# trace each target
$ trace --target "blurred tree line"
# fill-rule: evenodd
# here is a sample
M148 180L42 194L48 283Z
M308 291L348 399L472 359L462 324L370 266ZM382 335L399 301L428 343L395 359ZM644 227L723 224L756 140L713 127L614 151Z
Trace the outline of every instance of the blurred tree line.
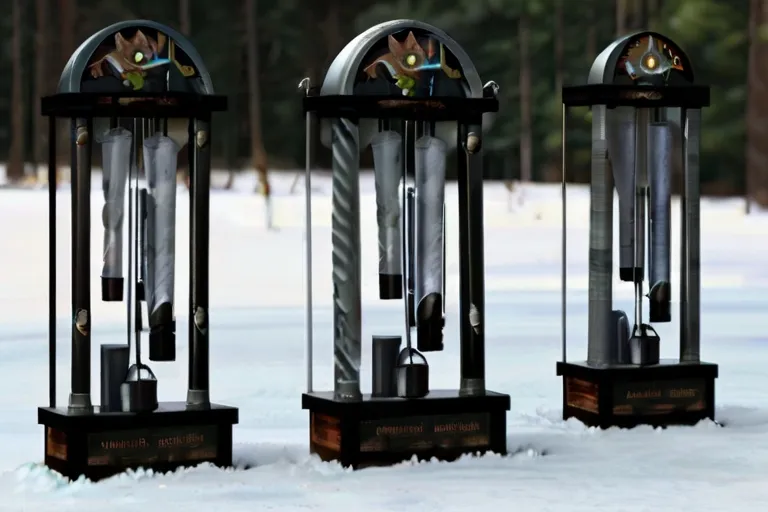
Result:
M619 35L645 28L665 33L691 55L699 82L712 85L712 106L704 111L702 142L703 192L718 195L747 195L763 205L768 203L768 0L230 0L214 2L199 0L6 0L2 6L5 38L0 55L0 72L12 80L0 81L0 160L7 160L9 178L23 179L24 164L45 163L47 129L39 114L39 97L54 92L61 70L74 49L92 33L114 22L141 17L168 24L189 36L207 63L218 92L229 96L231 109L214 120L214 152L218 168L259 170L266 182L266 169L297 168L303 163L304 135L297 84L305 75L318 85L334 56L358 33L379 22L401 18L419 19L444 29L463 45L475 62L483 81L494 80L500 85L501 111L486 141L485 173L488 179L549 181L559 179L561 111L559 92L561 85L584 83L592 62L599 52ZM587 182L589 171L589 110L576 108L569 114L569 181ZM315 156L318 167L328 167L328 153L321 147ZM62 145L62 163L67 159L66 146Z

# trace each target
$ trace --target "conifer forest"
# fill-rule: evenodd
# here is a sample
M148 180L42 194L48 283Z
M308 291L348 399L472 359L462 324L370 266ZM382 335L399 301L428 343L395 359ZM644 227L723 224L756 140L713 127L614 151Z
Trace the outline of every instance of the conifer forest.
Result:
M744 196L752 203L768 207L768 0L217 0L4 0L0 9L3 34L0 44L0 73L10 79L0 81L0 162L6 162L8 181L22 182L47 161L47 119L40 117L40 97L55 92L60 73L71 54L89 35L115 22L132 19L151 19L175 28L190 38L207 64L217 91L229 97L229 111L214 118L214 168L238 172L294 170L304 165L304 125L298 84L305 76L319 86L332 59L355 35L382 21L405 18L421 20L445 30L462 45L474 61L483 82L494 80L500 87L500 112L485 139L485 178L490 180L547 182L561 179L561 86L584 84L594 58L617 37L643 28L659 32L676 42L691 58L698 83L711 85L711 106L703 112L701 169L703 194L719 196ZM590 152L589 109L569 110L568 181L588 182ZM313 157L316 169L327 169L330 155L320 146ZM68 147L58 143L60 165L68 164ZM66 128L58 131L67 138Z

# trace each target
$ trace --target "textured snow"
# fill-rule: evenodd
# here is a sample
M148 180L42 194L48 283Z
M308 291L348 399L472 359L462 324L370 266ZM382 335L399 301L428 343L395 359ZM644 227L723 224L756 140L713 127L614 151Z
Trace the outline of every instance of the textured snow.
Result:
M309 510L421 511L426 510L605 511L764 510L768 507L768 371L768 340L765 329L768 301L768 214L744 216L741 200L702 202L702 356L721 365L717 383L718 417L724 428L707 421L695 427L598 431L561 418L561 384L553 368L560 355L560 187L528 186L510 196L500 183L486 186L487 382L490 389L510 393L513 402L508 418L508 456L468 457L454 463L404 463L396 467L348 471L308 455L307 415L299 405L304 386L303 267L303 180L290 196L291 174L274 177L276 233L265 229L263 200L253 194L254 177L242 176L233 191L212 192L211 278L212 396L216 401L241 407L241 420L234 433L237 469L223 470L206 465L161 476L140 470L99 482L68 482L41 466L44 433L36 423L36 407L47 402L47 194L38 190L0 190L0 312L0 473L0 510L142 510L146 512L199 509L212 511ZM315 389L329 389L332 375L330 292L330 180L322 175L314 180L315 324ZM586 188L569 187L568 212L568 320L569 360L585 357L588 199ZM376 301L376 236L372 179L365 175L361 184L364 306L363 386L370 389L370 335L400 332L402 305ZM160 380L160 399L182 400L186 390L187 231L188 197L180 187L178 201L177 273L178 363L151 365ZM100 179L94 177L92 200L93 392L98 401L98 344L125 340L125 305L99 302L102 239ZM430 356L433 388L456 387L460 375L455 313L457 289L456 186L448 185L448 313L445 352ZM65 404L69 387L70 215L69 191L63 188L58 195L58 401ZM663 357L676 357L678 324L659 325ZM631 312L632 289L616 282L616 303ZM673 252L673 269L680 265L677 245ZM679 203L673 202L673 222L678 222Z

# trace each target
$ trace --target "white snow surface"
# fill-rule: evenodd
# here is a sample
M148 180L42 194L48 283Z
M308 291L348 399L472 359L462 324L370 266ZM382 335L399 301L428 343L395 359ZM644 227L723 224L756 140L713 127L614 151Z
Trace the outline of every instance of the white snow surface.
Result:
M39 190L0 190L0 387L0 511L182 510L231 511L500 511L765 511L768 507L768 223L766 213L744 216L742 200L702 201L702 356L721 365L717 388L717 418L725 427L706 422L690 428L597 430L561 418L561 380L555 376L555 363L560 357L560 186L519 186L512 196L500 183L485 186L486 327L487 387L511 394L512 408L508 415L508 456L467 457L454 463L404 463L395 467L350 471L308 455L308 414L301 410L300 395L305 388L304 349L303 178L292 196L291 173L273 177L275 219L279 232L265 230L263 199L253 193L254 176L241 176L234 190L211 193L211 379L213 400L240 407L240 423L234 430L236 470L204 466L163 475L138 470L96 483L81 480L70 484L42 466L43 430L36 423L37 406L47 405L47 194ZM330 178L321 174L313 179L315 314L315 390L332 388L330 236ZM371 175L361 178L363 269L363 387L370 390L370 335L402 333L402 304L378 302L375 205ZM585 358L589 199L587 188L571 186L568 197L568 359ZM188 195L180 187L177 208L177 362L151 365L160 381L160 400L184 400L187 380L186 314L188 291ZM98 174L92 182L92 392L98 402L98 344L125 341L125 304L101 303L99 285L103 229L101 222L102 193ZM70 193L66 187L57 193L58 403L66 403L69 387L70 339ZM456 185L448 185L448 313L445 352L429 355L433 390L458 386ZM662 339L662 357L677 357L677 308L674 322L657 327ZM631 313L632 288L617 281L614 290L616 304ZM673 236L673 268L680 268L677 230ZM673 222L679 222L679 201L673 202Z

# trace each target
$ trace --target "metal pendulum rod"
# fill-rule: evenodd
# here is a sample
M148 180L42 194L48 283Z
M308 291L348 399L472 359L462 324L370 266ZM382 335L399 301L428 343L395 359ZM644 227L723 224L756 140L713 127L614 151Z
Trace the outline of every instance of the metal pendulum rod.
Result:
M56 281L57 277L56 266L56 239L57 235L56 220L57 207L56 194L56 117L49 117L48 156L48 195L49 275L49 365L49 407L56 408L56 356L57 352L56 339Z
M312 119L310 113L305 113L305 120L305 240L305 270L306 274L305 293L305 323L306 391L310 394L313 390L313 280L312 257L312 208L311 167L311 156L312 144L311 140L312 128ZM299 85L299 89L303 89L305 96L309 95L311 84L310 78L304 78Z
M634 204L634 216L633 265L636 273L641 275L634 275L635 303L635 325L640 329L643 323L642 310L645 243L645 218L647 190L647 135L650 110L641 108L636 111L635 177L633 198Z
M402 122L403 153L402 166L402 183L401 192L402 208L401 223L403 236L401 240L402 252L402 261L404 273L403 290L405 313L405 336L406 346L410 354L412 347L412 334L411 330L415 325L415 314L414 275L413 246L414 240L413 229L415 225L413 221L415 202L415 189L409 186L408 177L409 172L413 172L414 160L414 122L406 120Z
M403 216L403 245L405 253L406 271L407 275L405 280L406 284L406 340L410 349L411 335L410 329L416 326L415 306L416 302L415 291L415 232L415 200L416 188L408 185L408 175L415 175L415 123L411 121L403 121L403 128L403 196L403 208L407 214Z
M126 297L127 307L127 342L130 354L133 348L133 336L134 332L132 303L134 299L134 265L133 260L134 256L133 245L131 238L134 234L134 224L135 216L133 198L136 177L138 174L138 147L141 139L138 127L139 125L138 120L134 118L132 127L133 137L133 145L131 153L131 164L129 169L128 184L128 268ZM139 359L137 353L137 364Z
M413 278L410 253L411 247L411 217L413 213L413 198L414 192L408 185L408 168L407 161L409 157L408 142L409 121L403 121L403 146L405 150L405 157L402 162L402 185L400 189L400 200L401 208L400 223L403 235L400 240L401 252L401 258L403 269L403 304L405 308L405 344L410 355L412 346L411 339L411 327L413 326L412 309L414 297L409 284Z
M136 361L137 367L141 367L141 332L142 328L141 309L141 302L136 292L140 273L139 269L141 264L139 246L139 228L141 224L139 218L142 213L139 204L139 183L140 167L143 167L143 158L137 158L137 165L133 186L130 192L130 201L134 204L133 213L134 213L133 230L129 232L133 240L129 240L129 250L133 255L133 275L130 281L129 287L134 289L133 300L133 311L134 337L136 345ZM143 146L143 142L147 136L147 130L145 130L149 121L143 119L141 130L141 137L135 136L133 140L138 140L136 145L137 151L137 157ZM138 380L142 380L142 372L138 372Z
M561 191L562 215L561 222L562 226L561 233L561 338L562 362L566 362L567 358L566 331L566 308L567 304L566 297L567 275L567 234L566 223L567 219L566 208L566 201L567 197L566 190L566 131L567 107L563 103L562 110L561 155L562 181L561 182Z

